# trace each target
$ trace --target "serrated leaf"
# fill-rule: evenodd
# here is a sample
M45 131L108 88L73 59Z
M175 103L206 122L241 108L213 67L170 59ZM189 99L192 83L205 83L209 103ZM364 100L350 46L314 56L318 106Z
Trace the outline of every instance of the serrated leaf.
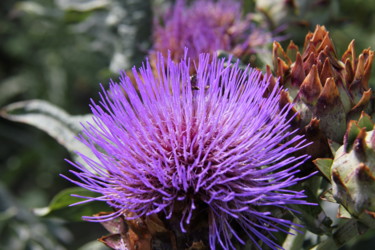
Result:
M62 218L66 220L73 221L81 221L83 216L91 216L97 213L105 211L111 211L110 207L104 202L97 202L95 201L73 206L69 205L85 200L83 198L79 198L71 195L77 195L87 197L97 197L99 194L79 187L75 187L73 188L69 188L61 191L53 198L48 207L42 208L34 209L34 213L40 216L57 217Z
M81 124L92 119L92 115L86 115L72 116L63 110L52 104L46 101L40 100L30 100L14 103L6 106L1 110L0 115L9 120L26 124L31 125L47 133L63 146L71 153L78 151L83 154L95 160L96 158L90 149L85 145L76 139L76 136L81 132L82 128ZM84 165L86 165L84 161L77 157L77 161Z
M333 161L333 159L329 158L320 158L313 160L313 163L317 166L320 171L327 179L331 181L331 176L330 172Z

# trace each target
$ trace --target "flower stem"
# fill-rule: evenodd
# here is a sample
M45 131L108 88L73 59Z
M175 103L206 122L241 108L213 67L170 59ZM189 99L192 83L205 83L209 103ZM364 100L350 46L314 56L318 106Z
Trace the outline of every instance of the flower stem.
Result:
M299 230L302 232L298 233L288 234L288 235L284 242L282 247L285 249L292 250L298 250L302 249L302 246L304 241L306 230L306 228L303 228ZM299 219L295 218L293 222L297 224L301 224L300 223ZM291 229L290 231L292 231Z

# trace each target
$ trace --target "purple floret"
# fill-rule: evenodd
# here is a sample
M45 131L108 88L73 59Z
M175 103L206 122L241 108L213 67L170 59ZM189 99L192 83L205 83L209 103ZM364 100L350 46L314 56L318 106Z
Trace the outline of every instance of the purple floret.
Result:
M281 247L270 236L272 232L287 231L296 225L290 221L277 217L271 212L273 208L285 210L289 204L306 204L304 192L288 189L302 179L295 176L299 167L308 157L291 155L307 145L302 137L291 131L287 116L291 106L279 110L280 89L276 87L270 93L268 80L257 70L250 68L242 70L235 64L229 65L226 61L213 58L206 54L201 54L196 67L196 77L189 76L190 60L174 63L171 58L164 59L159 53L156 70L147 63L139 71L133 69L136 87L126 75L122 74L118 83L111 82L108 91L103 87L99 104L92 102L91 108L94 115L94 122L86 125L80 140L88 146L96 156L97 161L80 154L87 165L73 164L79 171L71 171L80 179L73 182L82 187L101 194L101 197L86 199L106 201L116 212L106 217L86 217L86 219L101 221L121 216L130 219L157 214L167 220L179 213L181 232L185 232L194 214L199 212L202 203L208 211L209 243L212 250L219 246L225 249L235 249L235 241L245 244L248 240L257 246L259 240L273 249Z
M161 52L166 56L170 50L174 61L179 62L184 56L184 47L189 48L188 55L192 60L197 60L200 53L209 53L213 54L219 50L223 50L231 53L238 57L242 56L249 53L254 53L261 47L270 43L277 38L273 38L271 33L263 29L256 27L253 21L243 17L240 1L220 0L216 1L212 0L198 0L187 4L185 0L178 0L166 14L162 16L162 21L159 20L155 21L153 51Z

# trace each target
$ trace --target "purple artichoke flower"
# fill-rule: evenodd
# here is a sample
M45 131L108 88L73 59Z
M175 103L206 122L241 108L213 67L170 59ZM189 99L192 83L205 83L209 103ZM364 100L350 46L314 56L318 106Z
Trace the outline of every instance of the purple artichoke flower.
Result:
M299 172L298 168L309 156L293 157L293 153L306 146L304 139L290 130L288 115L291 105L279 110L280 89L276 87L270 92L268 88L269 83L260 71L248 67L244 70L226 61L212 58L207 54L201 54L196 65L196 76L189 76L190 60L185 58L178 64L169 57L167 61L159 53L156 72L147 62L139 71L133 68L137 89L126 75L121 75L119 83L111 82L108 91L102 90L100 104L92 102L91 108L94 115L94 122L86 124L80 140L88 146L96 156L97 161L80 154L86 164L72 163L79 171L71 171L79 180L68 179L84 188L101 194L101 197L86 197L85 202L97 200L106 202L116 211L108 216L84 218L93 221L106 221L120 216L128 220L157 215L166 223L178 220L179 235L185 235L194 231L192 225L198 216L205 216L207 224L206 234L201 236L211 248L235 249L237 244L253 244L260 249L259 240L275 250L281 247L271 238L273 232L286 232L297 225L272 213L276 209L286 212L289 204L306 204L304 192L288 189L304 178L294 176Z
M258 28L251 19L243 19L241 4L239 1L220 0L216 1L212 0L198 0L191 3L191 5L187 5L184 0L178 0L175 4L163 17L163 23L155 21L153 51L161 52L166 56L170 50L174 61L180 61L184 56L184 48L189 48L188 55L190 59L197 60L200 53L213 53L219 50L222 50L233 53L238 58L259 51L255 48L260 48L265 45L270 44L273 40L272 34L264 29Z

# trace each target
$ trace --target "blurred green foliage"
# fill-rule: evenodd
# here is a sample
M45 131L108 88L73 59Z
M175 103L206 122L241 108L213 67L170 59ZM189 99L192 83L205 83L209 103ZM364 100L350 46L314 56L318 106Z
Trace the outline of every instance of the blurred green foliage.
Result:
M0 106L20 100L37 99L47 100L73 114L89 113L88 103L91 97L98 98L99 82L107 83L109 78L116 78L120 70L129 68L135 63L140 64L148 50L151 25L151 7L148 1L116 1L96 0L90 1L48 0L20 1L4 0L0 5ZM64 221L53 218L44 218L36 216L32 209L47 206L54 196L62 190L73 185L58 175L68 173L69 164L63 160L70 157L67 151L46 134L29 126L10 122L0 118L0 249L76 249L107 233L98 223ZM87 249L94 249L95 245L89 245Z
M90 98L98 99L99 82L107 83L109 78L116 78L120 70L130 68L141 63L151 45L153 10L157 11L167 1L103 0L31 0L27 1L15 0L2 0L0 6L0 107L16 101L32 99L43 99L61 107L72 114L89 113L88 104ZM87 243L107 233L98 223L64 221L60 218L36 216L34 209L48 206L53 197L62 190L74 186L58 174L68 174L69 164L63 160L70 157L67 151L46 134L26 125L13 123L4 119L0 119L0 249L107 249L95 243ZM288 36L285 43L292 38L301 48L306 31L313 31L316 24L324 24L331 33L339 55L343 53L351 40L355 38L358 55L362 49L375 46L375 0L300 0L290 1L268 0L244 0L246 11L256 12L262 21L271 22L275 27L284 27L283 34ZM373 231L369 231L362 237L351 242L344 249L370 249L375 243ZM272 9L260 11L260 7L271 3ZM371 86L375 87L375 67L373 67Z

